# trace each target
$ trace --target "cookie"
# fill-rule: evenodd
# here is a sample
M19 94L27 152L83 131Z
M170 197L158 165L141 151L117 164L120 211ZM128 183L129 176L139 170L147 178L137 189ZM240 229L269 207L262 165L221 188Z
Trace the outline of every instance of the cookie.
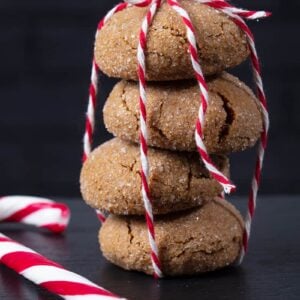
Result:
M196 35L199 52L199 57L204 74L209 75L218 73L228 68L235 67L245 60L249 54L249 50L244 33L224 14L203 4L190 0L179 1L189 14L196 31ZM153 81L162 81L194 78L194 72L191 63L186 35L186 29L181 18L165 1L155 17L149 31L146 58L147 72L146 79ZM131 80L137 80L137 54L138 38L142 21L146 14L146 8L131 7L115 14L97 34L95 45L95 60L101 70L109 76Z
M157 244L164 274L169 276L190 275L212 271L225 267L233 263L238 257L241 250L243 232L244 224L239 212L230 204L226 200L216 199L208 202L199 208L171 215L162 216L155 218L155 227ZM103 255L111 262L127 270L137 270L148 274L152 274L153 270L150 259L150 249L145 221L143 217L126 217L110 216L101 228L99 235L99 239Z
M257 100L249 88L235 77L225 73L208 81L210 105L206 115L204 135L206 147L210 153L229 153L244 150L254 145L260 136L262 129L262 115ZM180 81L175 86L172 82L164 83L152 83L147 86L147 107L148 145L172 150L189 151L196 151L196 146L194 136L195 126L200 102L199 89L197 83L193 81ZM139 141L139 96L138 85L134 82L123 80L116 85L110 95L104 107L104 121L108 131L121 138L135 142Z
M114 214L129 215L144 215L144 207L141 194L140 159L139 146L125 142L119 139L113 139L102 145L92 152L88 160L84 163L81 175L81 190L84 200L91 206ZM154 214L163 214L177 211L197 206L221 193L222 188L215 180L211 178L200 159L198 153L177 153L165 150L149 149L148 153L150 165L149 187L153 203L153 210ZM227 158L223 156L215 156L214 160L218 167L228 176L229 170L229 163Z

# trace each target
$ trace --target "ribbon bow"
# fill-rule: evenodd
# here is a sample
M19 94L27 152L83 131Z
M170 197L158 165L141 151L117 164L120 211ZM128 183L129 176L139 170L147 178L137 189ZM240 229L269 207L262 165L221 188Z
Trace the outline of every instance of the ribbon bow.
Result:
M147 117L146 73L145 54L147 46L147 36L149 28L157 11L161 4L162 0L124 0L124 2L119 4L110 11L99 24L98 29L99 31L111 17L116 13L130 6L149 7L141 26L137 55L140 98L140 143L141 163L142 195L146 213L146 218L148 229L149 241L151 248L151 258L155 277L162 277L161 266L158 253L158 249L155 240L155 235L151 197L148 184L149 172L147 133L146 119ZM255 170L248 202L248 211L245 221L245 227L243 239L243 245L239 260L241 263L246 252L250 235L251 225L255 210L258 190L262 169L265 150L267 146L267 139L269 127L269 119L267 107L267 103L262 81L260 64L255 45L254 37L250 29L245 22L244 19L254 20L270 16L270 13L265 11L251 11L235 7L224 0L193 0L218 10L229 16L234 23L245 33L248 42L253 69L254 77L257 89L257 93L261 106L264 120L263 125ZM181 17L186 29L191 61L199 87L201 100L195 133L195 139L198 151L206 167L215 180L217 180L223 188L225 193L230 193L235 190L235 187L227 177L218 170L210 158L203 140L204 138L203 132L205 117L209 104L208 89L198 56L198 51L194 27L188 14L176 0L165 0ZM87 114L86 129L84 137L84 161L91 152L92 138L94 130L94 114L96 105L97 85L98 79L97 74L98 68L94 59L93 64L90 91L90 95ZM98 210L98 216L102 221L106 218Z

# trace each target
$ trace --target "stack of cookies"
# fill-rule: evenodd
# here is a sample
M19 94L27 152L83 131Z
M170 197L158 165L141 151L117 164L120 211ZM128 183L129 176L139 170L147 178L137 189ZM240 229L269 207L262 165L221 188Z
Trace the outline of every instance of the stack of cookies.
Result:
M196 149L194 134L199 105L199 88L194 78L194 74L189 55L185 28L180 17L164 1L150 28L146 55L147 73L147 119L150 169L149 184L155 218L156 240L164 274L170 276L195 274L215 270L231 264L238 258L241 249L244 224L239 212L225 200L218 198L223 189L211 176L200 159ZM109 217L100 230L100 243L103 254L110 262L129 270L135 270L153 274L141 189L139 141L139 96L136 55L140 25L146 13L146 8L129 7L113 16L98 34L95 47L95 59L101 70L109 76L123 79L113 88L104 108L104 119L107 130L117 137L95 149L84 164L81 174L81 189L84 200L92 207L110 213ZM262 130L262 117L258 102L251 90L237 78L225 72L225 69L234 67L246 60L249 54L246 38L240 29L225 15L205 5L189 0L182 0L181 5L187 10L195 27L201 64L208 81L210 104L206 117L204 134L206 147L218 169L229 177L229 161L226 154L247 149L256 143Z

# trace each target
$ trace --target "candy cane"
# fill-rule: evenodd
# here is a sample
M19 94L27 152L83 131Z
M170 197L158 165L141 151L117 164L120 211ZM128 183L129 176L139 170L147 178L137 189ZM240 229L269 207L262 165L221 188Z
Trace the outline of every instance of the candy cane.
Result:
M75 273L68 271L58 264L44 257L33 250L22 245L16 242L4 235L0 233L0 261L8 267L29 280L55 294L60 296L64 299L71 300L105 300L122 299L85 278Z
M85 299L89 300L96 299L102 300L117 299L121 298L98 286L81 276L66 270L61 266L42 256L33 250L22 245L12 240L0 233L0 262L36 284L65 299L73 300L78 299ZM9 196L0 198L0 222L16 222L33 225L42 228L46 228L53 232L58 233L64 231L69 222L70 216L70 211L66 205L42 198L22 196Z
M8 196L0 198L0 222L15 222L27 224L36 226L41 228L45 228L53 232L58 233L63 232L66 228L69 222L70 216L70 212L68 207L64 204L55 202L47 199L35 197L19 196Z

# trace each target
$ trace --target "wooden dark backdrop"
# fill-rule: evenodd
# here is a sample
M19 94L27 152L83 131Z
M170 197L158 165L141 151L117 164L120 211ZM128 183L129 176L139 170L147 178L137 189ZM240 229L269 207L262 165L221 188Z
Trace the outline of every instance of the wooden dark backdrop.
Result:
M79 1L69 0L0 0L0 165L0 194L26 194L72 196L79 195L78 180L81 158L81 143L93 45L94 34L98 21L116 1L100 0ZM266 160L262 193L294 193L298 192L299 175L298 175L300 143L299 137L300 127L299 117L300 113L299 89L300 75L300 44L299 39L300 19L299 15L300 1L270 0L253 1L249 0L235 0L235 4L253 9L258 8L271 10L273 15L272 19L251 24L256 36L259 52L262 58L266 90L269 100L272 121L270 145ZM238 194L246 194L253 165L253 151L232 155L232 172L234 180L240 186ZM103 126L99 106L97 138L95 142L100 143L109 138ZM114 81L102 78L101 102L103 103ZM247 63L237 71L241 78L247 81L251 79Z

